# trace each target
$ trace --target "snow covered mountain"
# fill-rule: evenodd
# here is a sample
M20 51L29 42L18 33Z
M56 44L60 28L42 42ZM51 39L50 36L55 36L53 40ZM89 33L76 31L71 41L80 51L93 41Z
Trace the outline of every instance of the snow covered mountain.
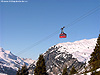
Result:
M95 37L94 39L86 40L86 39L78 41L73 42L61 43L57 44L56 47L61 47L58 51L62 52L66 52L66 51L73 55L73 57L78 59L78 61L83 62L87 62L89 60L90 56L90 55L93 51L93 50L95 47L97 39ZM60 55L56 56L57 57Z
M2 49L4 48L0 48L0 73L4 73L10 75L16 75L16 69L17 71L18 67L21 67L24 63L28 66L34 62L34 60L30 59L26 59L18 57L14 55L9 51L7 50Z
M61 75L64 67L65 67L66 64L67 66L68 70L68 74L73 66L78 70L82 70L83 69L83 65L85 65L85 61L87 64L90 58L90 54L93 52L93 48L94 49L96 44L97 38L93 38L95 39L90 39L88 40L86 39L78 41L72 42L60 43L51 47L44 53L43 53L45 60L46 64L46 68L49 75ZM10 75L15 75L16 73L17 68L22 66L25 63L28 67L29 65L29 73L32 74L33 74L36 62L36 61L30 59L26 59L18 57L14 55L9 51L5 50L2 48L0 48L0 74L3 73Z
M77 70L82 70L83 66L86 61L87 64L90 58L90 54L94 51L93 50L95 47L97 39L95 37L94 39L86 40L86 39L78 41L72 42L60 43L51 47L44 53L44 57L46 62L47 72L48 70L49 75L53 75L58 74L56 75L61 75L62 72L65 65L67 65L68 71L68 73L71 69L73 65Z

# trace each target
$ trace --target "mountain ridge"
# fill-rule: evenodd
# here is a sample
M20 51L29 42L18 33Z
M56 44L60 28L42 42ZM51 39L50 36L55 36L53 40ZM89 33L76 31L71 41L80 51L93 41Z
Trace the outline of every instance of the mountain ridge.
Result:
M73 65L76 69L80 69L81 70L85 64L86 62L88 65L89 58L90 60L90 55L93 51L93 48L94 50L96 44L97 38L93 38L93 39L86 40L86 39L78 41L73 42L61 43L55 45L50 47L45 53L43 53L46 63L47 68L47 72L51 75L55 75L55 74L59 75L57 74L61 75L65 64L66 65L67 65L68 70L68 74L71 69Z
M9 75L11 75L11 72L10 71L14 72L13 75L15 75L18 68L18 67L22 67L20 66L24 65L24 63L28 66L34 62L35 61L31 59L27 59L21 58L13 54L9 51L7 50L2 49L4 48L0 48L0 73L5 73ZM9 71L9 72L8 73L8 71Z
M67 48L65 50L63 49L63 50L61 50L63 52L63 50L65 51L68 51L69 53L73 54L73 57L78 56L76 54L82 53L82 54L86 55L87 54L87 57L89 57L89 56L93 51L94 48L95 48L96 42L97 41L97 38L89 39L88 40L87 39L79 40L79 41L75 41L75 42L59 43L59 44L57 44L57 46L63 46L63 48ZM80 57L78 58L78 57L75 57L79 59L80 62L87 62L84 59L82 60L79 59ZM85 56L83 56L84 58ZM74 46L74 45L76 45ZM60 50L59 50L60 51ZM69 50L69 51L68 50ZM88 59L88 58L87 59Z
M69 73L73 65L76 68L74 69L78 69L82 70L83 64L84 66L86 62L88 65L89 58L90 60L90 55L93 51L93 48L94 50L96 44L97 38L92 38L94 39L85 39L73 42L59 43L55 45L50 47L45 53L43 53L46 64L46 68L49 75L53 75L58 74L56 75L61 75L63 70L64 66L67 65L68 70L68 74ZM29 73L32 74L34 73L34 69L36 65L36 64L37 59L36 61L30 59L26 59L18 57L10 52L11 51L5 50L2 48L0 48L0 73L5 73L9 75L11 75L11 74L6 72L13 70L12 72L14 72L14 75L15 75L16 71L19 68L17 67L21 67L24 63L28 66L29 66Z

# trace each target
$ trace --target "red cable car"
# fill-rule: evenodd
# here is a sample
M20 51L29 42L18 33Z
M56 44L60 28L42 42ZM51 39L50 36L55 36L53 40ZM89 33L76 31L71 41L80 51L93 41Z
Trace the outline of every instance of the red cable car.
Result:
M67 35L65 34L63 30L65 27L61 28L61 35L60 33L59 38L66 38Z

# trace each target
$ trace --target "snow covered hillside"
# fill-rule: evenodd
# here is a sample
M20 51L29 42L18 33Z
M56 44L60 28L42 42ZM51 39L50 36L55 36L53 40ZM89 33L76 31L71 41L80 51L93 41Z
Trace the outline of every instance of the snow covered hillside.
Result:
M58 51L62 52L66 52L66 51L73 55L73 57L78 59L78 61L82 62L86 62L90 59L90 55L93 51L93 49L94 49L96 44L97 38L93 38L95 39L86 40L86 39L78 41L73 42L61 43L60 43L55 46L59 47L60 45L61 49L60 47ZM61 56L59 55L57 56L55 57L57 57Z
M51 47L43 54L46 62L46 67L49 74L52 75L56 74L59 75L57 74L61 75L64 67L66 64L68 69L68 73L69 73L73 65L76 69L81 70L82 70L83 66L85 62L87 63L90 58L90 54L94 51L93 50L95 47L97 39L95 38L93 39L86 40L86 39L78 41L72 42L60 43Z
M14 70L15 73L19 66L20 68L24 63L28 66L34 62L34 60L30 59L25 59L18 57L14 55L9 51L7 50L2 49L4 48L0 48L0 73L4 73L9 74L8 71L10 72L10 71Z
M61 75L63 70L64 66L67 65L68 70L68 74L69 73L72 67L73 67L74 65L75 69L82 70L83 68L83 66L86 61L86 64L89 60L90 59L90 55L93 51L93 48L94 50L96 44L97 38L92 38L94 39L90 39L88 40L86 39L78 41L72 42L60 43L51 47L44 53L43 53L46 64L46 68L49 75ZM25 63L28 67L29 65L29 73L32 74L34 73L34 69L36 65L35 66L36 61L30 59L26 59L18 57L14 55L9 51L7 50L2 49L4 48L0 48L0 73L2 73L10 75L15 75L17 68L22 66Z

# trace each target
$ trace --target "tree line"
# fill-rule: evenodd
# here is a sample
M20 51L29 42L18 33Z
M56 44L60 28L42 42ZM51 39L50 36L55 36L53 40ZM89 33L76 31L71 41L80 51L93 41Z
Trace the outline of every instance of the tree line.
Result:
M48 75L47 71L46 70L45 60L43 56L44 55L40 55L36 64L36 66L34 70L34 75ZM22 69L18 68L18 70L16 74L17 75L28 75L29 74L27 66L24 64L22 67ZM67 70L67 64L63 70L63 71L62 75L68 75ZM70 72L70 75L77 73L77 72L73 66Z

